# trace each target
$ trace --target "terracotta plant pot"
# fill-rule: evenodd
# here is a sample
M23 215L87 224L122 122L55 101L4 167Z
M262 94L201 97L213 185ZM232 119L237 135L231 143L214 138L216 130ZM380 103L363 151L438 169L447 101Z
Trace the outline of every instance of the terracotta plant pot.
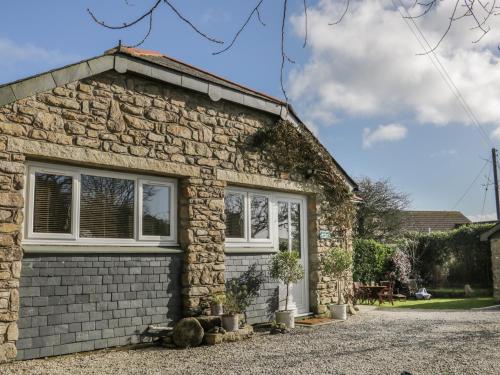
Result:
M223 305L221 304L212 304L211 307L211 315L214 316L218 316L223 315Z
M239 328L239 317L238 313L233 315L222 315L221 319L222 323L222 327L228 332L233 332L238 330Z
M330 307L329 305L332 319L342 320L346 320L347 318L347 304L331 304Z
M276 311L275 313L276 319L276 323L279 324L284 324L286 328L290 329L295 327L295 310L288 310L286 311Z

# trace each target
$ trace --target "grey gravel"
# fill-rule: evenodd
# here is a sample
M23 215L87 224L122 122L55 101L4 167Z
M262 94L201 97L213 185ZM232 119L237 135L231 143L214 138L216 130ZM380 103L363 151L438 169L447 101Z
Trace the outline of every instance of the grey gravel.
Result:
M154 348L120 351L105 351L12 363L0 367L0 374L157 374L361 374L400 374L403 370L415 374L500 374L500 313L491 311L381 310L372 309L343 322L312 328L297 328L292 334L271 336L261 333L247 341L221 345L180 350Z

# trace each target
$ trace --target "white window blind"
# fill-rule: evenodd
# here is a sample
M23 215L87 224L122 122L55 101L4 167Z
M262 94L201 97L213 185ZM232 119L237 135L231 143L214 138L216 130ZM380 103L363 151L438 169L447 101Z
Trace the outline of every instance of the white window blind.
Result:
M80 237L97 238L119 238L130 239L134 237L134 207L135 185L133 180L87 175L81 175L81 182L80 215Z
M44 173L36 173L35 178L33 224L33 231L39 233L71 233L72 225L71 219L72 213L72 192L73 184L72 177L68 176Z

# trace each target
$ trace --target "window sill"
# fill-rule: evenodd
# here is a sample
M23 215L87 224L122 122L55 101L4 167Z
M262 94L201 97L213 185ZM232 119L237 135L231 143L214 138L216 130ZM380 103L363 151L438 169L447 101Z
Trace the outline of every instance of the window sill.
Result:
M234 254L270 254L275 253L278 251L273 247L227 247L226 245L225 249L225 253Z
M132 253L145 254L159 253L166 254L180 254L184 252L179 247L169 246L129 246L107 245L73 245L75 244L68 245L58 244L54 245L28 244L23 244L22 247L25 253L30 254L101 254L134 254Z

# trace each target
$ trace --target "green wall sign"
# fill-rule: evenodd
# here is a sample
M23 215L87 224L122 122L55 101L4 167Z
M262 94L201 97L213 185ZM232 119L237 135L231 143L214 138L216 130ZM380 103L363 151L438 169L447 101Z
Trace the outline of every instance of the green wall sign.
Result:
M319 234L321 240L322 239L331 239L331 232L326 230L321 230Z

